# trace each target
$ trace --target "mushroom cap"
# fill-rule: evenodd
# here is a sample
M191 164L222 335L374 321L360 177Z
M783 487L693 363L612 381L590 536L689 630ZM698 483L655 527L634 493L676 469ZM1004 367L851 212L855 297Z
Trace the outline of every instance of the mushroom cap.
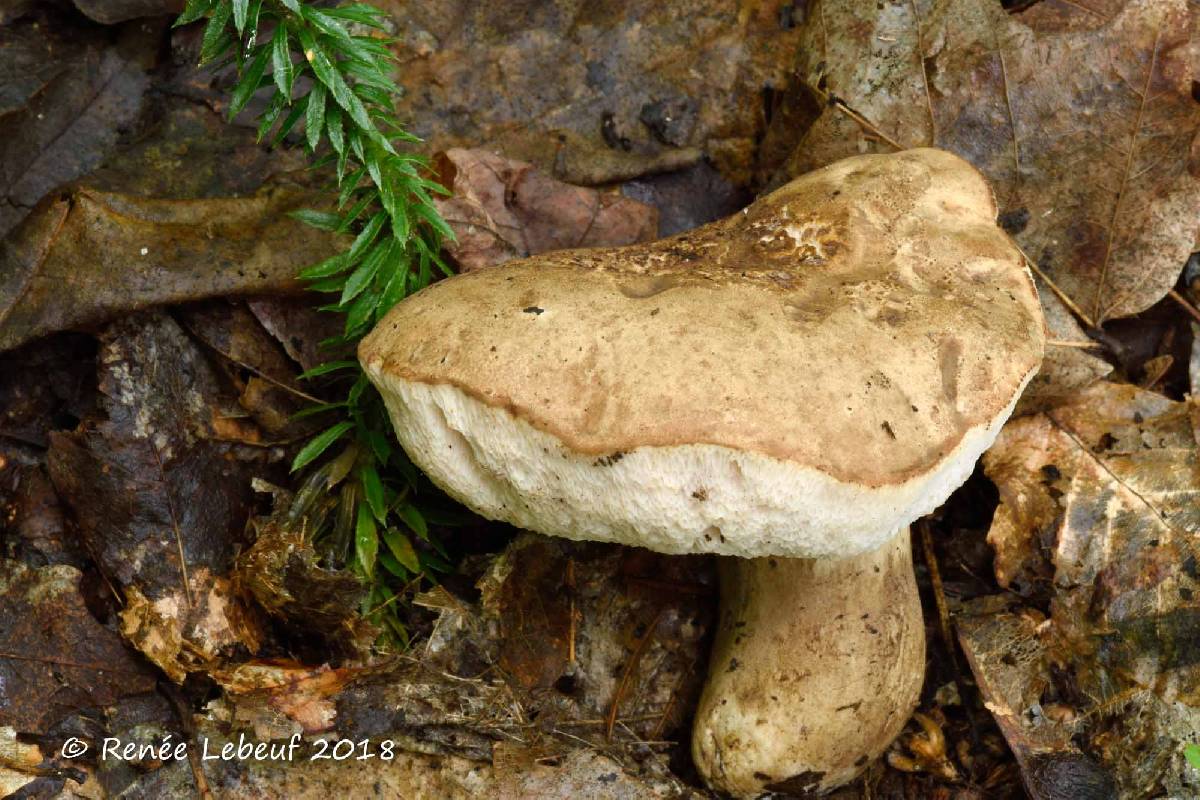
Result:
M730 218L652 244L548 253L443 280L399 303L360 344L359 359L387 403L399 439L415 463L449 494L485 516L551 535L632 544L670 553L711 552L745 556L843 557L875 549L909 522L937 507L970 473L1041 362L1045 334L1037 294L1021 253L995 223L996 205L984 177L959 157L932 148L849 158L794 180Z

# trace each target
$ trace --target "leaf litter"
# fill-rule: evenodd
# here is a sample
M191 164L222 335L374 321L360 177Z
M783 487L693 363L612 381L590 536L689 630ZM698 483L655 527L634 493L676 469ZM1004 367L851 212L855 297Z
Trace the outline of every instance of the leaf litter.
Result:
M404 749L389 768L207 768L209 785L222 795L301 796L385 786L407 796L689 797L678 746L703 670L712 599L710 565L521 535L501 554L470 556L446 584L416 597L431 616L413 653L368 661L355 586L322 565L304 533L264 508L287 508L280 489L297 396L296 372L320 362L321 316L288 293L296 260L332 241L299 242L280 214L312 195L287 148L268 153L222 124L191 73L150 99L158 120L138 137L96 137L104 152L64 179L75 183L42 199L55 181L28 182L35 210L0 246L0 287L32 287L0 312L0 348L66 327L100 330L99 404L0 380L19 414L3 418L3 453L19 453L20 470L0 468L19 538L5 537L5 555L60 564L87 596L67 617L110 643L117 627L171 678L212 680L222 691L189 720L199 734L392 736ZM514 124L513 105L453 110L462 125L445 127L431 98L409 94L420 123L455 132L435 146L489 146L546 171L482 150L450 152L463 262L493 263L542 248L631 241L654 235L655 214L612 191L560 185L556 177L594 184L637 175L623 195L651 200L656 186L707 180L702 153L737 183L816 165L851 152L934 142L968 156L994 180L1005 224L1046 276L1047 320L1059 347L985 466L1001 492L991 534L997 578L1010 594L996 599L981 538L943 539L952 616L977 683L1033 797L1148 796L1158 787L1195 793L1181 746L1195 730L1190 500L1195 446L1192 405L1109 379L1177 391L1181 341L1142 313L1171 287L1196 236L1190 139L1197 113L1190 98L1192 10L1175 0L1078 4L1046 0L1010 15L981 0L925 0L887 5L824 1L800 8L748 7L736 19L703 9L668 35L706 25L697 53L732 47L733 60L685 77L669 64L586 63L585 83L650 69L657 77L605 110L591 93L572 98L562 117ZM974 699L936 684L926 692L925 717L895 748L922 772L871 769L872 796L1004 797L1014 774L987 728L973 740L962 723ZM563 19L534 19L529 43L481 10L475 74L459 74L466 40L430 38L447 20L418 8L406 33L418 72L476 82L540 41L588 47L633 36L616 14L590 30L559 32ZM191 765L173 762L99 776L130 797L194 791ZM0 80L0 113L28 114L28 97L59 74L49 70ZM173 279L156 286L126 249L155 251ZM114 689L102 683L56 708L65 713L107 704ZM71 266L99 251L110 270L96 286ZM74 310L58 309L48 288L66 285L81 299ZM103 324L132 310L180 302L186 306ZM178 512L197 493L213 519ZM956 502L990 508L970 484ZM792 89L782 92L792 52L800 59ZM739 100L766 85L765 108ZM961 525L952 501L938 530ZM132 711L123 731L149 730ZM251 300L194 301L265 291ZM263 236L279 251L246 249Z

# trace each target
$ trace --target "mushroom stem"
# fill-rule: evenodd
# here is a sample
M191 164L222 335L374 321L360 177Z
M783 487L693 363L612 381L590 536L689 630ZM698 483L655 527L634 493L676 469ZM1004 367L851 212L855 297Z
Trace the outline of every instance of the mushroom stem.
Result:
M801 794L824 792L851 781L899 735L917 703L924 674L924 625L911 562L909 530L905 529L878 550L847 559L727 558L721 560L721 616L706 686L698 708L693 733L693 757L709 786L746 799L770 790Z

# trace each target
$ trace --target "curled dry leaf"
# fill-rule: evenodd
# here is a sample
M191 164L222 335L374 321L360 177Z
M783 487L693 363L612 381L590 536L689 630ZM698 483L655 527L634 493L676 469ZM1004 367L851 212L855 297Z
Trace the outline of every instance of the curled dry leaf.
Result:
M809 6L797 74L815 120L802 134L785 170L793 176L859 151L934 145L959 153L991 179L1001 208L1001 221L1028 255L1095 322L1136 313L1155 303L1173 285L1200 232L1200 162L1194 140L1200 121L1200 108L1192 94L1200 63L1195 57L1197 6L1184 0L1110 0L1100 5L1052 1L1034 5L1034 13L1009 15L995 0L928 0L880 5L873 0L822 0Z
M10 727L21 733L44 734L66 717L83 710L103 709L124 697L154 690L156 677L121 640L116 633L99 624L88 609L80 592L81 572L70 566L51 566L34 569L15 561L0 560L0 663L0 727Z
M654 208L623 196L563 183L525 163L482 150L451 149L438 157L440 180L454 192L452 197L434 200L437 208L456 233L457 241L449 244L447 250L465 272L509 260L555 249L625 245L657 238L658 214Z
M1186 780L1177 766L1180 737L1200 727L1200 575L1197 539L1200 527L1200 467L1190 402L1181 403L1136 387L1102 382L1080 392L1049 411L1010 421L984 460L984 468L1000 490L1000 502L988 538L996 550L996 575L1002 586L1016 586L1050 598L1050 616L1043 637L1048 659L1070 671L1071 700L1080 715L1092 720L1086 733L1128 797L1143 797L1153 786ZM1136 757L1120 742L1140 741ZM1196 789L1178 789L1182 797Z
M291 737L294 733L313 734L333 729L337 714L336 696L361 670L348 669L312 668L293 662L252 661L214 672L212 677L227 692L226 705L233 709L233 722L239 726L252 728L257 738L263 741Z
M169 316L154 314L121 320L105 331L99 356L101 402L107 418L86 420L77 432L52 434L48 464L58 492L73 511L87 547L110 582L124 589L128 603L122 617L123 631L176 681L240 644L254 651L259 638L256 624L234 594L226 577L237 541L241 541L248 511L249 472L236 447L215 440L219 403L216 375L202 353Z
M401 38L395 49L401 61L400 80L406 90L399 100L398 113L434 150L483 145L530 162L559 179L578 184L594 185L684 167L708 155L725 174L745 182L764 123L760 101L764 87L783 87L795 53L796 33L787 23L793 3L782 0L736 5L718 0L624 0L596 5L558 5L529 0L499 4L438 0L399 3L392 0L383 5L393 12Z

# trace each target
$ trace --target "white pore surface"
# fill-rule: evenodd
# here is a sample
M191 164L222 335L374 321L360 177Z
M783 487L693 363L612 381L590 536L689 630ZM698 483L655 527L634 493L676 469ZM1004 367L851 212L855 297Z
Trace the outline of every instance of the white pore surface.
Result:
M481 515L541 533L573 539L624 543L666 553L715 553L747 557L778 556L803 558L852 556L879 547L905 525L937 508L969 475L978 457L991 445L1017 399L987 427L970 429L955 451L934 470L899 484L870 488L839 481L815 469L757 454L709 444L638 448L621 454L593 455L572 451L556 438L503 409L486 405L455 387L412 382L371 370L385 397L398 438L415 464L446 492Z

